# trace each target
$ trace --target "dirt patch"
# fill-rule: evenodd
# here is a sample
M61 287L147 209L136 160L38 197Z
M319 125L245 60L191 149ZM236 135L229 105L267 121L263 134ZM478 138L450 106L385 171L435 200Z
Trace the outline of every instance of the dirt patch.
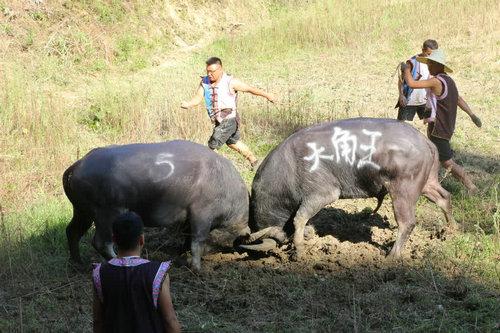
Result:
M236 262L242 267L261 267L286 269L307 273L336 272L355 267L377 268L394 266L395 262L385 258L395 240L397 232L397 226L392 216L392 209L387 201L378 213L372 216L372 200L350 200L335 202L335 207L331 206L326 207L309 221L305 236L306 258L298 262L291 261L292 246L290 243L281 245L280 247L265 254L242 251L237 252L227 248L221 252L210 253L204 256L204 266L206 271L211 271L219 269L224 265ZM188 262L188 253L181 254L189 249L186 240L187 230L172 229L151 229L147 231L147 242L146 255L157 260L164 260L172 257L180 267ZM422 259L426 254L445 240L447 235L443 228L436 227L431 230L426 230L417 226L406 244L402 260L411 260Z

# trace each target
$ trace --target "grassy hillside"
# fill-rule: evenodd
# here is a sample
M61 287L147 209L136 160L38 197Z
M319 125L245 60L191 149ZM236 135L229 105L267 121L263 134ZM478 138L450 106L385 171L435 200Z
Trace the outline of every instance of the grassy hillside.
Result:
M65 227L72 213L63 193L60 178L65 168L95 146L131 142L147 142L182 138L205 143L212 131L202 106L185 112L178 106L194 92L208 56L221 56L226 70L247 82L275 93L279 98L275 106L250 95L239 96L239 105L243 119L243 138L261 158L296 128L321 121L360 116L395 117L396 85L396 64L417 52L425 38L435 38L446 52L460 93L483 120L484 127L477 129L463 112L459 114L453 142L457 160L464 165L480 188L479 194L469 197L458 183L446 176L442 183L453 194L454 216L464 229L454 237L419 249L419 258L401 266L382 266L359 275L361 268L323 275L317 270L300 271L296 266L280 266L278 270L267 269L265 262L254 270L241 263L224 262L212 264L221 267L204 278L193 277L180 267L173 271L174 298L185 329L211 331L268 330L399 330L492 331L500 320L498 260L500 256L498 211L499 157L500 56L498 48L500 7L497 1L326 1L156 1L0 1L0 202L2 214L0 233L0 284L0 331L9 331L22 326L34 331L78 327L87 332L90 327L90 298L86 275L73 274L66 266ZM434 207L422 201L418 207L416 238L432 237L443 219ZM238 301L243 302L257 290L265 290L250 307L234 301L200 309L198 304L215 295L234 297L241 291ZM243 160L225 148L220 152L233 161L249 185L253 175ZM349 213L357 213L370 202L365 201L340 205ZM305 291L337 287L344 290L327 296ZM98 260L86 237L83 254ZM315 306L316 316L296 308L304 303ZM394 227L389 199L382 209ZM283 285L282 295L273 293L269 286ZM425 295L407 304L406 295ZM287 294L287 290L298 283L304 288ZM413 311L410 320L404 317L403 308ZM219 279L225 279L228 289L220 290ZM283 322L275 314L279 312L293 322ZM327 308L332 298L338 312ZM270 297L276 302L264 303Z

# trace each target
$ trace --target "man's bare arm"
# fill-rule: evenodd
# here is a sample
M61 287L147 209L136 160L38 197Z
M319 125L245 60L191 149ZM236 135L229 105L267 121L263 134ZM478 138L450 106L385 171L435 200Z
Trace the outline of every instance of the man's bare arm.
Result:
M104 311L101 301L100 302L94 287L93 298L93 332L96 333L103 333L105 332L104 327Z
M181 328L180 324L177 319L173 306L170 293L170 288L169 277L167 273L162 284L161 290L158 301L159 306L165 328L165 332L172 333L176 333L181 332Z
M414 89L429 88L430 88L433 93L437 96L440 96L442 92L442 88L441 83L438 79L434 77L426 80L422 80L416 81L412 78L410 71L405 68L404 75L405 82L409 85L408 86Z
M465 112L469 115L471 119L477 127L481 127L482 125L482 123L479 117L478 117L473 113L468 105L464 99L460 96L458 96L458 106Z
M403 86L405 73L407 70L411 76L411 62L407 61L407 66L402 66L401 68L403 73L402 74L398 80L399 101L399 103L400 107L404 107L407 105L407 101L403 91Z
M197 90L196 93L191 100L187 101L183 101L181 104L181 108L186 109L193 107L201 103L203 99L204 95L204 91L202 86L200 85Z
M255 87L253 87L247 84L236 79L231 80L231 86L233 90L238 91L244 92L248 92L254 95L263 97L267 99L269 101L273 103L275 102L275 98L273 94L266 92L265 91Z

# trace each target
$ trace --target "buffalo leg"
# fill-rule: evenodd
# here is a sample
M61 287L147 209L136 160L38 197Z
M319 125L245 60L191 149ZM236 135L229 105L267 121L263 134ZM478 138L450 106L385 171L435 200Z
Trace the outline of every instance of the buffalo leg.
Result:
M301 215L300 216L298 212L294 219L294 236L293 241L296 253L294 259L298 260L304 258L304 243L303 245L304 237L304 230L309 218L307 215ZM311 215L311 217L315 215Z
M96 217L95 222L96 229L93 241L93 245L96 250L107 260L116 257L116 254L113 247L112 238L112 222L124 211L118 210L101 210L96 213Z
M445 216L447 222L451 228L456 228L456 223L453 218L452 214L452 210L450 197L451 197L450 193L443 188L437 183L433 184L428 184L424 187L423 192L424 196L441 208Z
M191 230L191 251L192 259L191 266L193 270L197 271L201 271L201 256L203 255L205 242L209 234L210 230L211 223L207 221L206 216L211 216L208 214L204 214L200 212L195 213L191 212L189 217Z
M79 242L81 238L92 225L92 221L89 215L85 213L81 210L74 207L73 212L73 217L66 229L66 233L70 255L70 259L77 263L81 263L81 259L79 249Z
M395 195L391 193L393 200L393 206L395 218L397 222L398 226L398 232L395 243L390 252L389 257L397 258L401 256L401 253L406 242L415 226L415 211L418 195L405 195L403 194Z
M193 239L191 243L191 249L192 257L191 266L194 271L199 272L201 271L201 257L203 253L204 240L197 239Z
M323 196L317 196L308 200L303 202L299 208L296 214L293 222L294 226L294 234L293 241L296 253L294 259L301 259L304 255L304 233L305 227L310 218L317 214L322 208L338 199L340 192L338 189L330 193Z

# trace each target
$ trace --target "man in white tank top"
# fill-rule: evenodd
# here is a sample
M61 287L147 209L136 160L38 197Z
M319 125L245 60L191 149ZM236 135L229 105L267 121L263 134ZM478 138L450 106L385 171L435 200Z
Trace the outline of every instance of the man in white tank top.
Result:
M223 71L221 59L214 57L210 57L206 62L206 66L207 76L202 77L199 87L194 97L189 101L182 102L181 107L187 109L195 106L199 104L204 100L206 105L207 113L214 125L213 133L208 142L209 149L218 149L225 144L242 155L250 162L253 170L258 166L258 160L248 147L240 140L239 121L239 116L237 112L237 92L248 92L254 95L263 97L273 103L275 99L273 95L262 90L248 85L233 77L227 74Z
M398 81L398 86L399 96L397 105L398 109L398 114L397 119L400 120L412 121L416 113L420 119L425 119L425 114L427 98L425 89L414 89L408 86L404 79L404 74L403 72ZM434 50L438 49L438 44L435 40L429 39L423 42L423 44L421 53L412 57L406 61L406 65L405 69L412 77L416 81L429 79L429 71L427 65L416 60L417 57L422 57L429 56L432 52Z

